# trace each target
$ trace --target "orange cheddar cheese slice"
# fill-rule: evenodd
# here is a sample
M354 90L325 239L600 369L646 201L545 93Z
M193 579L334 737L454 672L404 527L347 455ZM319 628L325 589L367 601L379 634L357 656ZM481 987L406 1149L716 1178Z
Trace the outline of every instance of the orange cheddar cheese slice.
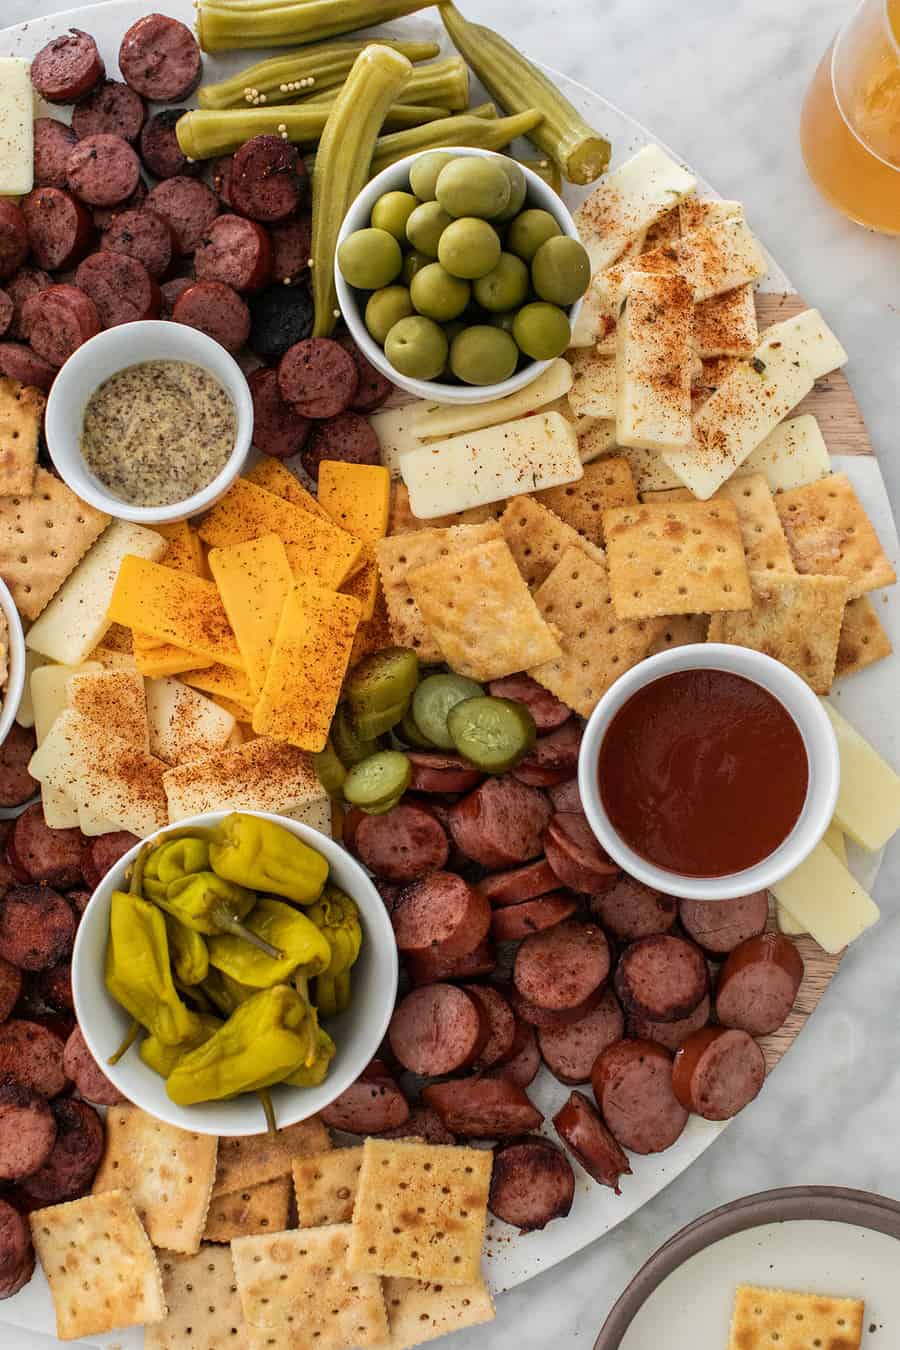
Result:
M126 555L121 564L107 613L113 621L128 624L154 638L195 653L198 659L196 664L217 662L243 671L243 664L234 634L230 626L216 586L211 582L132 555Z
M284 546L276 535L266 535L246 543L210 550L209 564L240 651L251 688L258 695L264 684L285 602L293 587L293 578Z

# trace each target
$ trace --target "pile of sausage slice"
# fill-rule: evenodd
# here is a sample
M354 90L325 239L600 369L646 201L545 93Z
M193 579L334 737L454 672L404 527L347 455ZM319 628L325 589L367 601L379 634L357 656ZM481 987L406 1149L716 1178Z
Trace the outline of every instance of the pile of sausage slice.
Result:
M651 889L620 871L600 847L583 813L576 778L582 722L523 674L492 685L492 690L529 706L540 731L535 747L512 773L488 778L452 754L412 753L412 788L398 805L380 817L353 810L345 817L344 842L372 872L392 920L403 971L400 995L380 1057L323 1115L328 1124L351 1133L496 1141L490 1205L494 1214L526 1232L568 1214L574 1195L574 1158L595 1181L616 1191L632 1167L629 1156L661 1152L677 1142L692 1113L714 1121L728 1120L756 1097L765 1078L765 1057L757 1039L778 1030L789 1016L804 974L796 944L768 927L769 905L765 892L722 903L680 901ZM545 1119L527 1092L542 1064L572 1092L551 1120L560 1144L539 1132Z

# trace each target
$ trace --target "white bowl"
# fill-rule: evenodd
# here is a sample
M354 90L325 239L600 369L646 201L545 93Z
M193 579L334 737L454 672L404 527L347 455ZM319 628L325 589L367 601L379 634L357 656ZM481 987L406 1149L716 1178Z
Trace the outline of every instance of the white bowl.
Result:
M504 397L527 387L548 367L550 361L533 361L505 381L489 386L471 386L419 380L404 376L391 365L382 349L369 335L355 289L349 286L341 274L335 251L335 277L340 308L354 340L370 362L391 382L417 397L444 404L473 405ZM416 154L399 161L381 172L359 194L347 213L338 236L337 250L348 235L369 226L372 209L382 194L396 190L409 191L409 169L421 155ZM543 179L524 164L520 164L529 185L524 209L531 207L546 210L556 219L564 235L579 240L580 234L570 213L560 197ZM445 152L461 157L502 158L494 152L470 147L448 147ZM580 299L568 310L573 331L582 305Z
M588 722L580 747L578 780L581 799L592 830L608 854L630 875L656 890L676 897L700 900L726 900L767 889L798 867L822 838L833 816L840 782L840 766L835 734L819 699L798 675L774 659L745 647L708 643L687 645L649 658L622 675L600 700ZM612 825L603 804L597 777L598 758L602 741L616 713L640 689L666 675L690 669L715 669L745 677L775 696L791 716L801 734L809 763L809 783L802 811L790 834L773 853L752 867L730 875L708 878L685 877L654 865L630 848Z
M319 1087L276 1086L270 1090L278 1126L299 1122L322 1110L354 1082L379 1049L394 1008L398 974L398 956L392 926L381 897L363 869L341 845L304 824L268 813L252 812L261 818L277 822L327 858L331 880L354 900L360 913L364 938L358 960L353 969L351 1008L323 1024L338 1046L327 1077ZM88 1047L108 1078L127 1099L158 1119L201 1134L254 1135L266 1131L260 1102L251 1092L230 1100L180 1107L168 1097L164 1080L142 1062L135 1045L113 1066L107 1062L123 1039L132 1019L105 989L104 972L112 891L123 888L126 872L141 846L135 846L107 873L95 891L79 924L72 960L72 984L76 1015ZM214 826L230 813L210 812L180 821L178 828ZM167 833L168 827L147 838Z
M229 488L241 470L250 448L253 425L253 406L248 384L237 362L218 342L186 324L144 319L105 330L79 347L60 369L51 388L45 415L45 432L50 455L63 480L81 499L117 518L147 525L170 523L194 516L211 507ZM111 493L87 467L79 445L85 405L100 384L125 367L156 359L185 361L202 367L221 383L234 406L237 422L234 448L225 466L208 486L178 503L151 507L134 505Z
M26 665L26 656L24 636L21 620L8 586L0 579L0 606L6 619L8 628L8 671L6 687L0 694L0 746L6 738L11 728L20 703L24 688Z

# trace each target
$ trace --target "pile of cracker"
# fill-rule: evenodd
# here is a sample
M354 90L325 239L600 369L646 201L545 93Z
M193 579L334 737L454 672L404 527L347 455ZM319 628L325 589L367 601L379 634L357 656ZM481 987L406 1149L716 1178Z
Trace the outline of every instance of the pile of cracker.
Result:
M788 665L819 694L827 694L834 681L887 656L892 648L868 593L897 579L867 514L845 474L827 474L788 490L773 492L762 471L731 479L708 501L695 500L685 488L639 493L628 460L616 456L588 464L580 481L427 522L413 517L404 485L395 486L390 532L376 547L393 642L415 648L424 664L445 661L457 672L483 682L523 670L586 718L617 677L646 657L667 648L706 640L754 648Z
M479 1271L493 1155L484 1149L371 1139L356 1147L336 1149L318 1117L286 1128L274 1136L217 1138L179 1130L125 1104L108 1111L106 1149L90 1197L34 1212L30 1217L33 1240L53 1298L59 1339L70 1340L132 1326L145 1325L145 1350L350 1350L354 1347L401 1350L494 1318L493 1302Z

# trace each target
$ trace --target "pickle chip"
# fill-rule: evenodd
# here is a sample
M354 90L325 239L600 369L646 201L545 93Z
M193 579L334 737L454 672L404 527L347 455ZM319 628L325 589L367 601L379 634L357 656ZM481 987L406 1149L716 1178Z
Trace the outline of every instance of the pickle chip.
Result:
M382 807L402 796L410 784L412 773L411 765L407 756L397 751L388 750L376 753L351 768L344 783L344 796L347 802L364 809Z
M448 715L454 704L483 695L483 688L473 680L454 674L436 674L428 677L421 682L415 692L412 703L412 714L419 731L435 746L447 750L454 749L454 742L447 725Z
M495 774L506 772L520 762L535 743L537 731L534 719L527 707L515 701L491 696L482 696L463 700L451 708L447 718L447 725L455 748L469 761L484 772Z

